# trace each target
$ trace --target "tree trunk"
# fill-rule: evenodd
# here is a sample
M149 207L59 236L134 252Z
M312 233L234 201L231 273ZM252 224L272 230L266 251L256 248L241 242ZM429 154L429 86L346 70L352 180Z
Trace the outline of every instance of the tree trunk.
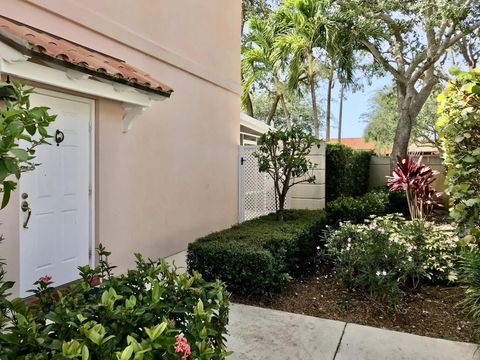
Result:
M312 115L314 130L314 135L318 138L320 138L320 126L318 118L317 102L316 95L316 89L314 77L311 77L309 80L310 90L311 94L312 108Z
M397 82L396 86L397 90L398 112L398 119L397 128L395 134L394 142L391 154L391 167L393 168L395 164L397 155L402 158L406 156L408 152L408 146L412 128L416 119L424 104L430 94L435 82L433 74L433 67L425 74L425 84L419 93L412 84L407 84L407 85Z
M247 114L252 117L254 117L254 112L253 105L250 94L248 92L247 94Z
M276 95L275 99L270 110L266 120L267 125L271 125L271 124L277 108L279 100L280 100L280 95Z
M393 167L396 162L397 156L404 157L407 155L408 147L408 143L410 138L412 127L412 120L410 110L412 99L411 91L408 91L408 87L398 82L396 87L397 91L398 111L398 120L391 155L391 166Z
M329 74L328 83L327 95L326 120L326 141L330 141L330 137L331 117L331 104L332 98L333 78L333 72Z
M341 84L340 95L339 115L338 118L338 143L341 143L341 136L343 112L344 91L344 85L343 83Z
M278 202L279 200L278 208L278 212L282 212L285 208L286 196L285 196L282 194L280 194L279 197Z
M282 103L282 107L283 107L286 124L287 129L291 129L292 126L291 121L290 114L286 105L285 99L283 95L280 95L281 98L280 99Z

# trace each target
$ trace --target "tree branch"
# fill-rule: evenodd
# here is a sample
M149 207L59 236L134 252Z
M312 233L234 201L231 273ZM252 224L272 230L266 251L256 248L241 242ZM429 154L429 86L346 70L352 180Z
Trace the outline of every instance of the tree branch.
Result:
M377 61L384 66L385 70L386 70L392 74L396 80L402 83L406 84L406 80L404 76L392 66L389 62L381 53L374 44L365 39L360 39L360 41L368 50ZM360 36L357 30L351 30L355 36Z

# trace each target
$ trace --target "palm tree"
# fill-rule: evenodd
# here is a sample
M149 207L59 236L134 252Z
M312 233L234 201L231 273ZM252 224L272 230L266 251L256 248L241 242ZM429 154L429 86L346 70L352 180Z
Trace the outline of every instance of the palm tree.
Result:
M353 81L353 75L355 64L355 60L354 53L356 44L350 34L350 28L347 22L343 19L334 19L337 26L329 28L326 34L326 43L324 48L327 57L328 77L327 99L326 122L326 141L330 140L331 107L332 97L332 91L335 80L334 78L335 72L341 87L340 105L341 109L339 115L339 127L341 127L341 120L343 104L343 95L345 87L348 87ZM342 131L339 128L339 133Z
M287 88L285 81L282 81L279 64L282 59L278 58L274 58L275 45L279 28L277 23L270 17L265 19L261 19L257 17L252 17L248 22L248 32L245 36L241 62L243 91L242 104L248 109L251 104L249 95L253 84L258 84L272 94L274 99L269 113L265 122L270 125L279 103L283 108L284 114L286 118L287 127L291 127L290 116L285 100Z
M317 79L322 67L323 63L319 58L320 49L326 45L326 37L328 29L334 25L328 17L327 8L330 4L332 0L285 0L276 13L277 20L282 26L281 34L277 39L275 45L275 59L288 59L288 63L284 62L287 68L288 76L288 85L290 89L299 90L299 82L304 82L307 86L310 93L312 105L312 115L314 131L316 136L320 137L320 124L318 116L317 95L316 97L317 83Z

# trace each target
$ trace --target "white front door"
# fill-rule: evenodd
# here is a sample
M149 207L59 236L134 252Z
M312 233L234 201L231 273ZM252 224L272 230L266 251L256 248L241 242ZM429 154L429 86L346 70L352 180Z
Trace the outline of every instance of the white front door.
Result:
M47 275L51 276L55 287L79 278L77 266L89 264L89 252L92 239L92 148L91 130L93 119L94 101L49 91L39 90L30 97L31 106L48 106L51 114L56 114L57 118L48 128L49 134L54 135L58 129L64 134L64 140L57 145L55 138L47 139L52 144L37 146L35 162L41 164L34 170L22 174L19 187L20 197L20 289L22 297L32 295L26 291L33 288L32 284L42 276ZM27 203L32 215L28 217ZM22 210L22 202L26 202Z

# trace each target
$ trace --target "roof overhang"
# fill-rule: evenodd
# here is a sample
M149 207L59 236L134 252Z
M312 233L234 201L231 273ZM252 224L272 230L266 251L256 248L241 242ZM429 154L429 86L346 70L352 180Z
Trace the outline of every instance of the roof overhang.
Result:
M266 133L270 130L274 130L274 127L268 125L264 122L256 119L242 112L240 114L240 125L242 125L258 133L262 134Z
M129 131L134 120L139 115L155 101L163 100L169 97L173 90L158 82L139 70L134 73L139 76L135 81L127 80L118 76L109 75L101 71L94 71L84 66L76 65L60 57L59 59L31 50L27 44L23 44L24 40L16 42L9 38L5 38L5 30L0 25L0 73L6 74L36 83L44 84L94 97L110 99L121 102L124 108L123 121L123 132ZM120 61L116 66L127 66L128 70L136 69ZM84 57L90 50L78 47ZM109 58L105 55L92 52L91 54L102 56L101 60ZM111 66L110 71L116 71ZM111 65L117 59L112 60ZM5 20L1 16L0 20ZM142 83L138 83L141 79Z

